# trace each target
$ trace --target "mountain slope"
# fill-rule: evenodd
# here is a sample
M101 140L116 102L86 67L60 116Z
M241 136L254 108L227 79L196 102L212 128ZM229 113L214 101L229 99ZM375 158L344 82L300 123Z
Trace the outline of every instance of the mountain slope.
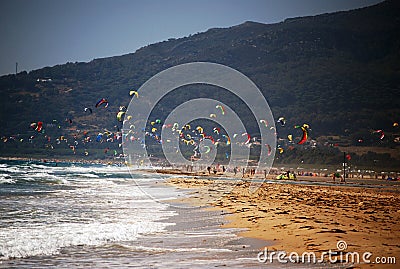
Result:
M308 123L312 126L313 136L344 135L354 142L358 136L370 136L371 130L386 129L389 136L395 136L398 130L391 129L393 122L400 121L400 36L400 5L398 1L386 1L377 5L357 10L315 16L288 19L280 23L268 25L250 22L224 29L217 28L182 38L169 40L144 47L131 54L94 60L87 63L69 63L0 78L0 89L4 96L0 101L0 123L3 127L0 135L30 134L29 124L33 121L52 122L56 120L63 123L63 128L84 129L94 132L107 128L111 129L116 125L115 114L120 105L127 105L130 99L129 90L136 89L150 77L169 67L188 62L205 61L223 64L239 70L253 80L262 91L269 103L275 117L284 116L291 125ZM187 92L181 91L160 105L160 110L168 110L192 96L195 90ZM92 106L103 96L111 102L108 110L96 109L93 114L84 113L83 108ZM68 125L63 119L73 119L73 125ZM375 143L372 136L365 143ZM206 93L212 95L214 91L210 90Z

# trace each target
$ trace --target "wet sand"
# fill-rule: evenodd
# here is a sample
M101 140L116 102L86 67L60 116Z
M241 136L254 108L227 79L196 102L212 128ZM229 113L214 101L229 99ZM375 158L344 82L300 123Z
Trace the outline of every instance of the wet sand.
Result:
M400 199L398 185L382 187L378 185L369 187L350 187L346 185L326 186L305 184L283 184L278 181L274 183L264 183L254 192L249 189L250 181L234 180L212 180L196 177L171 178L168 183L179 188L192 190L190 198L183 198L184 202L199 206L212 206L222 211L226 221L220 226L228 228L247 228L240 235L252 238L261 239L272 244L267 246L269 250L282 250L288 253L295 252L301 254L306 251L312 251L316 253L318 258L323 252L332 251L337 251L337 241L346 241L347 247L343 252L358 252L362 263L362 254L368 251L373 255L367 259L374 262L377 257L395 257L398 264L357 264L352 268L398 268L400 261ZM318 181L329 181L326 177Z

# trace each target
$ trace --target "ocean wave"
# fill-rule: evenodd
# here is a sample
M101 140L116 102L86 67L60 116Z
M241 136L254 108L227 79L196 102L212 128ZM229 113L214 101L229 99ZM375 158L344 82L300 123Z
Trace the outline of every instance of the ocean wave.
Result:
M18 172L19 173L23 172L23 170L21 170L21 168L14 166L6 166L4 167L0 167L0 172L16 173Z
M88 173L82 173L78 174L72 174L75 176L86 178L98 178L100 177L96 174Z
M0 174L0 184L11 184L15 183L15 179L12 178L11 175L7 174Z
M148 197L137 185L129 175L127 168L90 165L80 166L58 166L42 164L28 164L23 165L17 164L0 167L0 168L11 172L0 171L0 184L12 179L15 183L9 188L3 188L6 199L0 201L3 216L8 216L0 220L0 259L8 259L59 254L63 248L79 246L96 246L118 242L133 241L144 235L164 232L166 227L175 223L159 222L177 214L165 204L158 203ZM156 189L159 196L172 196L172 190ZM137 175L136 180L141 180L141 176ZM20 199L23 194L25 199Z
M140 235L163 231L167 224L149 221L145 224L141 223L69 223L50 226L45 226L32 228L4 229L0 231L0 259L5 260L15 258L23 258L35 256L52 255L59 254L62 249L66 247L77 246L97 246L112 242L127 241L131 241L136 240Z

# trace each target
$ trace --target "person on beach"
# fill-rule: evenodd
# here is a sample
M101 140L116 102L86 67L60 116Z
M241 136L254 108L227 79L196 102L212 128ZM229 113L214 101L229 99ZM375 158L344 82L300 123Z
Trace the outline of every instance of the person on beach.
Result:
M211 167L209 166L208 165L207 169L209 176L211 173Z
M236 175L238 171L237 172L237 167L235 166L233 170L234 172L234 176L236 176Z
M334 183L336 178L340 178L340 174L337 172L335 173L334 174L333 172L332 177Z

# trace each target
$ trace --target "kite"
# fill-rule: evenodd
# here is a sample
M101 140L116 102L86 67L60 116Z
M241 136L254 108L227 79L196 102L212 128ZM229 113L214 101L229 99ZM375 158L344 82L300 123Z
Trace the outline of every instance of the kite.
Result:
M381 130L377 130L373 132L375 133L379 133L380 135L380 140L384 140L383 139L385 136L384 132L382 131L384 130L379 129Z
M120 111L118 112L116 117L119 122L122 122L123 121L122 117L123 119L123 115L127 112L123 111Z
M174 123L172 127L173 132L174 131L178 130L179 126L178 123Z
M207 139L211 140L212 144L215 144L215 141L213 137L211 136L205 136L204 139Z
M243 136L247 135L247 139L245 143L246 144L248 144L250 142L251 138L250 134L246 133L243 133L242 136Z
M105 105L104 107L107 108L109 104L107 100L108 99L103 98L101 99L97 102L95 106L96 108L102 105L102 104L106 104Z
M226 140L226 145L230 145L231 144L231 140L229 136L225 135L221 135L225 138L226 138L227 142Z
M208 149L204 152L206 154L210 152L211 148L209 146L205 146L203 147Z
M286 120L284 117L280 117L277 122L281 124L281 126L285 126Z
M35 130L39 132L43 131L42 130L43 124L43 122L39 121L36 126Z
M102 140L103 136L103 134L101 133L99 133L96 138L96 141L99 142Z
M268 121L263 119L262 120L261 118L260 123L264 123L264 124L267 129L268 125Z
M301 140L296 144L299 144L300 145L305 143L307 141L308 137L308 127L310 127L306 124L303 124L303 126L295 126L295 128L301 128L301 129L303 132Z
M306 129L307 128L302 127L301 128L303 132L303 134L301 140L297 143L300 145L305 143L308 137L308 133Z
M225 110L223 106L221 105L217 105L216 108L219 108L221 110L221 114L224 115L225 114Z
M137 99L139 97L138 92L133 90L132 89L129 93L130 96L135 95Z

